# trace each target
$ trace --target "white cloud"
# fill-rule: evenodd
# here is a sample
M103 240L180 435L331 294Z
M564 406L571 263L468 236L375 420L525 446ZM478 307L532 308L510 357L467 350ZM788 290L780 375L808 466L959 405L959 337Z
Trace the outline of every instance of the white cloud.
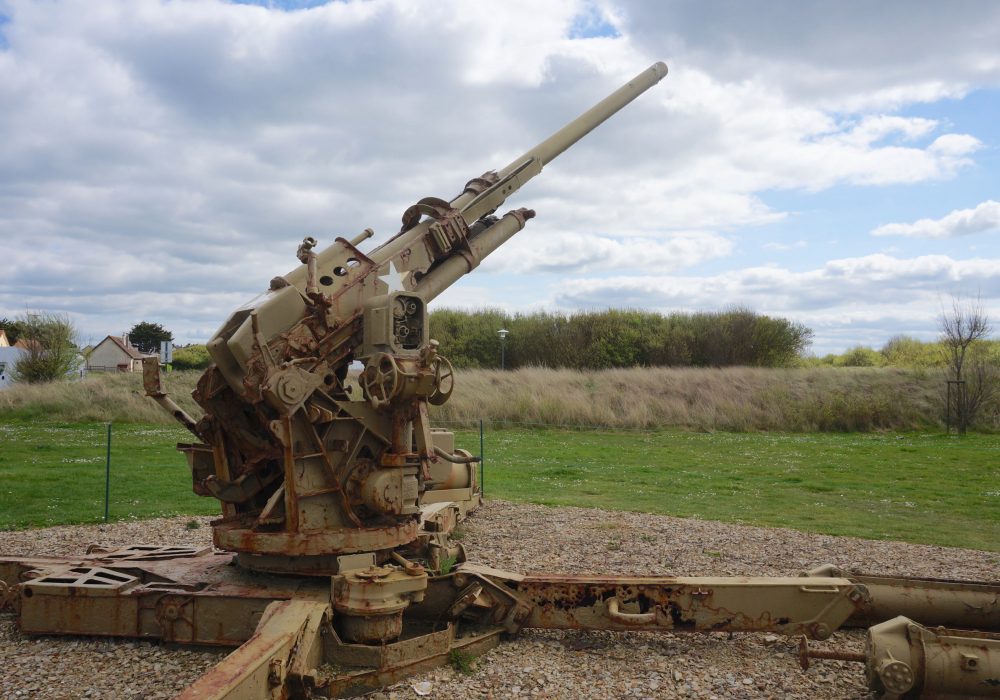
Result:
M920 238L950 238L1000 230L1000 202L988 200L970 209L955 210L940 219L923 218L912 223L893 223L882 225L871 231L873 236L902 236Z
M484 269L492 271L510 271L522 274L536 272L581 273L593 271L609 272L652 271L668 272L693 266L706 261L728 256L732 251L732 242L725 237L709 232L676 233L658 239L635 237L620 239L590 234L555 232L528 229L513 239L484 264Z
M884 0L876 6L862 0L844 0L834 3L776 0L763 6L753 3L728 3L723 11L712 11L700 0L670 0L666 2L623 3L634 42L648 50L666 50L673 59L703 67L723 81L735 84L750 80L775 85L793 101L841 112L886 110L921 101L936 101L946 96L958 97L974 85L1000 86L1000 64L996 47L1000 45L1000 5L964 0L948 3Z
M967 134L945 134L935 139L927 149L933 153L948 157L959 159L959 163L963 165L970 162L964 158L982 147L979 140Z
M970 164L981 140L936 120L891 113L900 106L962 95L980 85L998 84L996 9L893 6L877 12L850 3L811 9L793 1L762 13L735 6L707 21L704 5L689 2L521 1L484 6L465 2L339 2L294 12L219 2L133 0L36 2L14 0L3 5L10 18L0 31L0 213L0 234L7 262L0 284L0 316L56 305L77 315L96 334L120 330L141 319L166 322L182 339L201 340L227 316L229 301L248 298L293 266L295 245L308 233L324 242L373 226L384 241L404 208L424 195L451 196L472 176L505 163L656 59L668 59L672 72L665 81L549 167L509 204L537 208L540 218L483 268L503 270L510 286L527 285L511 271L581 272L672 271L731 256L734 230L781 221L787 214L766 202L767 192L923 182L954 177ZM571 29L580 22L613 26L618 36L570 38ZM495 286L496 303L514 295L511 287Z
M777 86L755 81L727 84L693 66L676 70L664 91L668 122L663 138L668 144L668 163L679 161L685 167L674 169L668 164L664 177L667 189L680 189L681 184L691 189L710 193L723 192L749 195L769 189L821 190L840 184L871 185L909 183L950 178L971 162L969 156L981 146L979 140L968 134L942 134L929 146L920 143L943 127L938 121L921 118L874 114L855 119L840 119L823 108L789 99Z
M987 259L958 260L942 255L930 255L911 258L900 258L882 254L832 260L813 270L796 271L776 266L743 268L705 277L673 276L637 276L571 280L563 283L557 299L564 305L574 306L585 305L598 296L610 298L623 294L631 298L644 295L658 306L687 305L696 308L714 308L721 304L751 301L762 308L794 311L838 305L875 305L882 298L899 301L934 296L964 287L982 288L984 296L1000 295L1000 265L997 260Z
M913 140L931 133L936 128L937 124L934 120L922 118L907 118L880 114L865 117L841 137L846 142L862 146L867 146L897 133L907 140Z
M747 305L763 313L780 315L799 320L817 331L817 346L823 349L839 349L873 337L876 344L899 332L912 332L911 328L934 329L943 299L952 294L978 293L989 313L1000 317L1000 259L957 260L948 256L934 255L905 258L875 254L861 257L832 260L819 267L801 272L778 266L742 268L708 276L654 275L575 279L561 283L551 298L553 305L567 310L614 307L650 308L665 311L713 310L733 305ZM852 334L855 340L838 345L838 337Z

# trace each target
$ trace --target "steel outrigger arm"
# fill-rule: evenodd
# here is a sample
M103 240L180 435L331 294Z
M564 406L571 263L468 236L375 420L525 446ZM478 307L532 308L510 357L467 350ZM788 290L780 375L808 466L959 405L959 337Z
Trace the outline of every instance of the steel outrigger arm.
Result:
M179 696L182 700L269 700L273 698L339 697L367 691L448 662L452 652L479 655L499 643L501 636L527 628L669 632L767 632L823 640L839 627L871 626L866 661L870 686L887 693L972 692L984 697L1000 696L1000 634L927 628L938 625L1000 631L1000 584L868 576L842 576L834 567L822 567L800 577L676 577L528 576L465 562L447 574L429 576L423 598L407 606L399 639L379 644L351 643L337 629L344 619L336 610L336 577L256 574L232 565L232 555L194 548L134 546L112 551L98 551L76 558L0 558L0 605L15 608L22 631L31 634L89 634L154 639L177 643L239 647ZM802 659L830 656L803 646Z

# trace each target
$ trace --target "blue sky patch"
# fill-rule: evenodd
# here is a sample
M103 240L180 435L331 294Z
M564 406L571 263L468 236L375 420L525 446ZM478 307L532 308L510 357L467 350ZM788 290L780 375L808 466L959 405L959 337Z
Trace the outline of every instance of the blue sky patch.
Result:
M1 13L0 14L0 49L5 49L9 47L9 43L4 33L4 26L10 23L10 17Z
M600 37L615 38L621 36L618 31L597 8L590 7L587 11L576 16L568 32L568 39L582 39Z
M227 0L234 4L256 5L272 9L276 9L284 11L292 11L311 8L327 4L333 0Z

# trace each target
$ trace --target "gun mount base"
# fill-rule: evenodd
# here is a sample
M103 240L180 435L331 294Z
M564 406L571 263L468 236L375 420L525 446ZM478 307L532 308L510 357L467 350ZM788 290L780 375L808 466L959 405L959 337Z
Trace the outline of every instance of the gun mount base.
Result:
M392 549L412 542L418 536L419 522L415 519L410 522L383 528L328 530L313 533L299 532L260 532L230 524L220 523L213 524L213 543L220 549L237 553L237 561L242 567L263 572L329 575L338 573L346 556L370 553L378 559L387 559Z

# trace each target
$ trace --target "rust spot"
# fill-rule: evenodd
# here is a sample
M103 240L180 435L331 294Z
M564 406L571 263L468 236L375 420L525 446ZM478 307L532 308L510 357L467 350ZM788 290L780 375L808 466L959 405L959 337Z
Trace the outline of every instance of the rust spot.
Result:
M674 627L678 629L694 629L696 625L695 621L691 619L683 619L683 612L680 607L676 602L670 601L672 602L667 603L667 611L672 621Z

